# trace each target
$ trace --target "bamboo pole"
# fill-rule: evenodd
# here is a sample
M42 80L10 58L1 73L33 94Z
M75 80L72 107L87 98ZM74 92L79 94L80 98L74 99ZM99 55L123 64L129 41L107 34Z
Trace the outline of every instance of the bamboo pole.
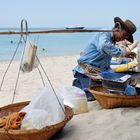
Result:
M17 34L41 34L56 33L71 33L86 32L115 32L119 30L100 30L96 29L98 30L94 29L63 29L61 30L54 30L40 31L33 31L23 32L19 31L19 32L14 31L10 31L0 32L0 35Z

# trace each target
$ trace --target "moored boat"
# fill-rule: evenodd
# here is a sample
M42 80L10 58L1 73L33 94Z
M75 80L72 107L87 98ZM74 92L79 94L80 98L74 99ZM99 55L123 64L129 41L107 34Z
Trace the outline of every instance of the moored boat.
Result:
M86 27L80 26L74 26L76 27L72 26L70 27L66 27L66 29L84 29Z

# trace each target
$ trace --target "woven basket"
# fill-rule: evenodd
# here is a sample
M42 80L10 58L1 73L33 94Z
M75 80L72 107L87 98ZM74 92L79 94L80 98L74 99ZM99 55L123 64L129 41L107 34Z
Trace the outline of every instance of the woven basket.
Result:
M66 124L73 116L73 113L71 108L67 106L65 106L66 115L64 121L61 122L57 124L38 130L8 130L8 132L3 129L0 129L0 140L46 140L50 139L53 135L62 129ZM18 103L10 105L5 106L1 108L0 107L0 112L2 116L4 115L8 115L8 112L15 112L19 111L24 107L30 103L28 102L20 102L22 103Z
M136 107L140 106L140 95L134 96L123 95L121 94L122 95L118 94L112 94L104 88L102 87L97 87L93 89L90 89L90 91L94 96L96 99L100 104L103 108L108 109L119 107Z

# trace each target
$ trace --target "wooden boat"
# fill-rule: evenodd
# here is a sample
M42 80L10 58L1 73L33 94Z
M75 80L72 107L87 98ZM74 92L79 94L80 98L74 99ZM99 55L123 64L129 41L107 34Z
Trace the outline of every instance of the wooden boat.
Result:
M84 29L86 27L80 26L74 26L76 27L70 26L72 27L66 27L66 29Z

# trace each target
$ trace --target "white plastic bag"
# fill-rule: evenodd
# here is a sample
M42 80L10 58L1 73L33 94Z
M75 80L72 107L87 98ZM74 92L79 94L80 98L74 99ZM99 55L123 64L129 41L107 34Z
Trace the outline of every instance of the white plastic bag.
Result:
M88 108L87 99L84 91L79 88L78 88L74 86L68 86L70 87L65 87L63 88L62 95L64 99L64 104L70 106L73 110L75 115L76 114L84 113L88 112Z
M22 124L21 128L24 129L40 129L45 127L47 123L47 119L46 118L48 117L48 113L44 110L40 109L30 109L32 110L28 110L27 113L28 113L25 117L22 122Z
M27 129L31 129L36 128L34 129L39 129L43 128L47 126L53 125L60 122L64 120L65 116L64 112L64 106L62 98L58 95L57 95L59 100L61 104L61 107L60 105L56 98L56 97L51 89L44 88L38 96L32 99L29 105L25 107L22 111L26 112L27 113L23 120L22 125L21 127ZM63 107L63 111L62 109Z
M37 67L38 65L39 64L37 59L36 58L37 45L29 40L28 39L25 47L25 50L22 62L20 68L22 72L28 72L32 71L32 69Z

